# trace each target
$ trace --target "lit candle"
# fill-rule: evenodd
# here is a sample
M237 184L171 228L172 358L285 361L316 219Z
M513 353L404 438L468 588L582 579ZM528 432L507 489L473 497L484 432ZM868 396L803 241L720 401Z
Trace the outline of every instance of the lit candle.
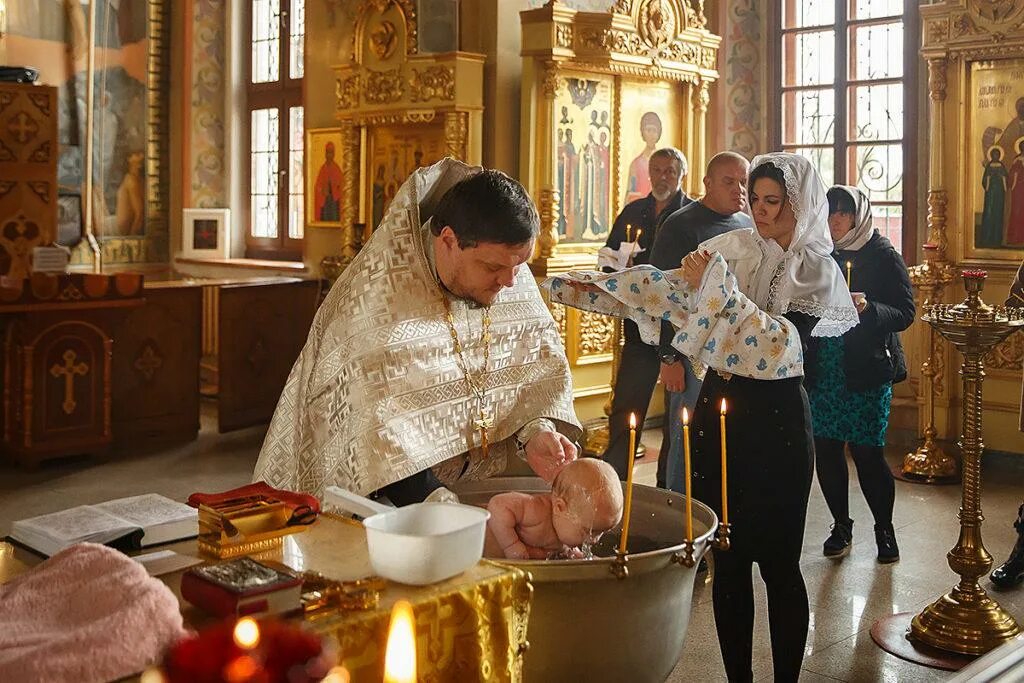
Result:
M253 618L249 617L244 617L237 622L233 631L233 640L238 647L245 650L250 650L254 648L259 644L260 638L259 626Z
M633 471L636 448L636 431L637 421L635 413L631 413L629 420L630 430L628 464L626 490L623 518L622 531L619 548L619 553L624 554L626 552L631 509L632 493Z
M412 606L408 601L400 600L393 605L385 654L384 683L415 683L417 679L415 631L415 621Z
M722 524L728 524L727 475L727 456L726 433L726 402L723 397L721 404L720 421L721 443L721 485L722 519Z
M637 251L639 244L640 237L642 233L642 229L638 228L636 234L636 240L633 247L631 248L631 252L629 258L631 263Z
M847 260L846 265L846 281L849 290L851 287L851 280L852 262Z
M631 235L632 237L632 229L631 224L627 224L626 229L626 241L627 243L632 242Z
M684 472L685 480L684 485L685 489L686 527L686 540L692 543L693 539L692 512L691 479L691 465L690 438L687 409L684 407L682 413L684 448Z

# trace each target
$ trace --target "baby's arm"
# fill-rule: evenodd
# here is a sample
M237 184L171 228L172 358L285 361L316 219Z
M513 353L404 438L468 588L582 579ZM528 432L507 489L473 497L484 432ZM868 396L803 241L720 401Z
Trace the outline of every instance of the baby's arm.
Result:
M530 549L522 540L517 532L516 527L525 516L527 507L531 500L531 496L516 492L510 492L497 495L491 498L487 508L491 515L488 524L488 529L493 535L506 558L513 559L530 559Z

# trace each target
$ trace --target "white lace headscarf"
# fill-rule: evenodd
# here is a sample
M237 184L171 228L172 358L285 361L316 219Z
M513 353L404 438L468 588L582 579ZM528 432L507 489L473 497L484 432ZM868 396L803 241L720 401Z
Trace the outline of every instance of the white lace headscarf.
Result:
M785 180L787 197L795 215L796 227L789 248L785 250L773 239L765 239L754 229L734 230L707 241L700 248L711 252L718 251L724 256L737 279L741 291L763 310L772 314L782 314L792 311L802 312L820 319L812 331L813 336L840 336L859 322L859 316L841 272L831 256L833 245L827 224L828 210L825 188L818 173L809 160L799 155L776 152L755 157L750 168L751 175L761 164L770 163L781 171Z
M835 243L836 250L843 250L856 251L863 247L871 238L875 231L872 224L871 206L870 201L866 194L857 187L844 185L834 185L828 192L841 191L849 195L855 207L853 225L852 229Z

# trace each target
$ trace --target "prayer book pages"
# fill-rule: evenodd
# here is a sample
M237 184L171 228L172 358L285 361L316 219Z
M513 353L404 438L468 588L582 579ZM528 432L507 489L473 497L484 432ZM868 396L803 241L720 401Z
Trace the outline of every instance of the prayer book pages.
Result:
M13 540L45 555L50 556L77 543L88 542L111 545L125 551L196 536L198 532L198 510L156 494L146 494L95 505L86 505L14 522L10 535Z

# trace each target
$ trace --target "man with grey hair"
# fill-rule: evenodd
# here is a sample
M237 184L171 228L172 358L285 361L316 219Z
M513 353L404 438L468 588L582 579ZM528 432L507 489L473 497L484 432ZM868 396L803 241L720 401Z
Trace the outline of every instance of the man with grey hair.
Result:
M599 266L607 272L651 262L652 249L663 220L693 201L680 188L687 171L687 158L677 149L667 146L652 153L648 165L652 190L647 196L628 203L616 219L605 246L599 253ZM627 479L628 455L628 421L630 413L635 413L638 421L638 443L646 414L658 377L660 365L657 347L645 344L641 339L637 325L629 319L623 322L625 341L615 382L611 413L609 417L609 444L602 457L615 468L621 479Z
M665 271L679 268L683 258L703 242L730 230L753 227L752 220L743 212L747 205L747 181L749 162L742 156L733 152L720 152L709 161L703 180L704 195L665 219L652 252L651 265ZM668 429L659 456L657 486L682 492L684 487L682 430L679 415L686 406L692 415L701 384L695 375L690 362L670 345L675 331L670 323L664 321L659 350L660 378L667 391L666 405Z

